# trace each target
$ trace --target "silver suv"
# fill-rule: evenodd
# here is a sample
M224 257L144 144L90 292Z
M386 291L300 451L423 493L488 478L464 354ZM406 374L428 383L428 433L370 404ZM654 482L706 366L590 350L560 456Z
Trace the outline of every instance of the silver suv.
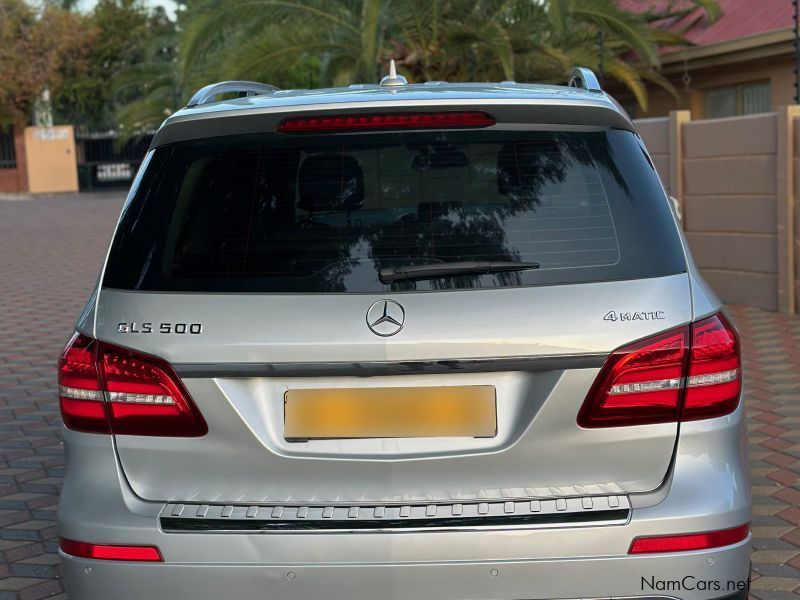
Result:
M393 73L380 84L321 90L283 90L244 81L207 86L161 127L129 193L97 285L58 364L68 466L59 512L62 571L71 600L419 599L452 600L668 597L697 600L747 597L751 501L747 475L738 336L719 301L699 276L648 153L627 114L601 89L590 70L577 69L569 85L408 83Z

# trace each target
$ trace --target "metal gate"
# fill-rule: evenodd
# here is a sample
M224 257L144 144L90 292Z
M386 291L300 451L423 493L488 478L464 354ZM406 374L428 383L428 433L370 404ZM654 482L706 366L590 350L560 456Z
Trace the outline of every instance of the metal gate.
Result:
M17 166L14 139L14 134L13 129L9 127L7 128L0 127L0 169L15 169Z
M126 187L130 185L146 153L155 132L149 133L123 140L115 131L106 132L77 132L75 136L78 168L79 184L81 190L109 187Z

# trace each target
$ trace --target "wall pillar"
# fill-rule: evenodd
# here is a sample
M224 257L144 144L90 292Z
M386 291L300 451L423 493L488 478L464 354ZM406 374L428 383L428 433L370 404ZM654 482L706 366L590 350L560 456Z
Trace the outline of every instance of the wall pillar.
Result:
M44 193L75 192L79 191L74 132L73 125L61 125L49 127L26 127L25 134L26 165L28 180L28 191L32 193Z
M683 125L691 120L691 111L685 110L678 110L669 112L668 134L669 142L669 189L671 194L678 202L679 213L682 217L682 224L685 229L684 189L683 172Z
M795 259L795 222L794 207L795 185L794 155L795 119L800 116L800 106L780 106L777 112L777 156L776 160L777 194L777 254L778 284L778 311L792 314L796 314Z

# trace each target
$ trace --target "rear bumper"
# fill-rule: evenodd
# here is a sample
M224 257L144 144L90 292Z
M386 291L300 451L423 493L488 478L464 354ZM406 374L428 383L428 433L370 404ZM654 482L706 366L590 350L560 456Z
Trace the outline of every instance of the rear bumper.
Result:
M731 595L728 586L740 586L749 571L749 541L720 551L641 558L624 557L599 559L490 561L486 562L400 564L396 563L245 565L217 564L167 564L133 565L129 563L101 563L62 556L62 572L70 597L75 600L115 599L125 600L168 597L172 600L255 599L308 600L315 598L342 600L377 598L383 600L418 599L435 600L508 599L665 596L689 600L715 598ZM664 589L652 591L652 585ZM712 589L697 589L707 585Z
M508 600L556 598L598 598L665 597L692 600L720 599L740 592L749 577L750 541L707 551L650 555L626 555L631 542L637 536L676 534L729 528L750 521L750 498L741 407L729 417L683 424L670 480L658 491L631 497L631 519L622 525L534 528L509 527L478 531L364 532L303 532L165 533L158 524L163 504L143 501L132 494L115 459L111 440L104 436L66 432L69 463L59 510L59 532L65 538L96 543L157 545L165 563L131 563L88 560L62 555L62 572L67 590L73 600L131 600L145 597L200 600L309 599L318 596L333 600L352 600L356 598L451 600Z

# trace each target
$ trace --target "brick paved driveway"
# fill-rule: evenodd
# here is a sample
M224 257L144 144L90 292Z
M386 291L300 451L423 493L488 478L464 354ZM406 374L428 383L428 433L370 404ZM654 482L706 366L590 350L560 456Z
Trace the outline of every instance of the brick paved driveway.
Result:
M0 599L64 598L58 576L54 519L64 460L55 389L55 360L94 281L123 198L120 193L97 193L18 201L0 201L0 447ZM800 574L800 320L748 307L731 307L744 336L747 402L750 419L753 489L756 502L754 520L753 595L763 600L799 600Z

